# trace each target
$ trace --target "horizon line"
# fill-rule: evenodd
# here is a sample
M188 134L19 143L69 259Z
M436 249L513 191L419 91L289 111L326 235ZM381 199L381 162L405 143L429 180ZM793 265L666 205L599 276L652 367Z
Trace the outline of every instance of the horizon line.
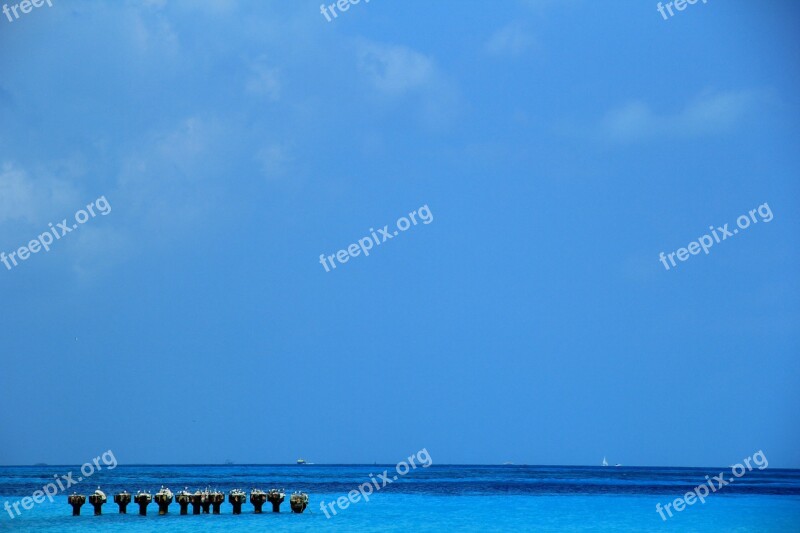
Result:
M436 466L443 467L447 466L464 467L523 467L546 468L596 468L613 470L619 468L652 469L706 469L731 468L732 465L724 466L664 466L642 465L626 465L614 466L570 464L538 464L516 463L434 463L425 468ZM124 467L162 467L166 466L185 467L231 467L292 466L300 468L312 466L330 467L351 466L395 466L395 463L311 463L299 464L293 463L132 463L118 464L113 468ZM39 467L80 467L82 463L72 464L39 463L35 464L22 464L0 465L0 468ZM800 467L772 467L768 470L800 470Z

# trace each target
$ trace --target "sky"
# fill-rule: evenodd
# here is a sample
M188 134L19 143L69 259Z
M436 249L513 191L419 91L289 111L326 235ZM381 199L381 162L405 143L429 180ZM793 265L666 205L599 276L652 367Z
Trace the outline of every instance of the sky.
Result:
M316 1L159 0L104 2L54 0L12 21L0 17L0 249L6 256L98 201L82 223L9 269L0 262L0 464L80 464L110 449L121 463L290 463L301 457L316 463L395 463L426 447L434 463L596 465L602 460L634 466L726 466L762 450L772 467L799 467L800 287L798 281L800 134L800 4L788 1L700 1L664 20L653 1L513 0L498 2L361 1L328 22ZM421 209L432 217L332 268L320 261ZM660 258L765 205L749 227L666 269Z

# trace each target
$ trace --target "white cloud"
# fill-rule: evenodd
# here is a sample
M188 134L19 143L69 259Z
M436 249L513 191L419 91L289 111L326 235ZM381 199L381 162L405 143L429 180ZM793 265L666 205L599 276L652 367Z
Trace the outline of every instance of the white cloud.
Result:
M361 41L358 50L358 68L370 87L390 105L412 97L411 105L416 105L417 115L426 126L433 129L440 129L449 125L458 112L460 101L460 96L454 83L441 72L432 58L404 46Z
M206 0L199 2L195 0L184 0L179 4L182 8L190 10L198 10L207 12L212 14L227 13L234 11L238 8L238 4L237 0Z
M79 157L53 162L32 172L27 171L14 164L6 162L0 168L0 224L9 223L11 229L3 240L11 247L22 246L37 236L48 231L48 223L57 224L63 219L73 220L76 212L92 202L96 197L78 191L77 187L87 172ZM55 253L46 254L47 261L53 261L59 269L66 262L77 275L84 274L89 277L119 260L124 252L122 234L112 226L98 222L107 220L104 215L92 218L52 249ZM113 196L108 199L113 208Z
M160 10L165 8L168 0L142 0L141 3L144 7L152 9L156 9ZM128 5L137 5L130 1Z
M198 117L191 117L180 122L177 127L172 130L155 134L155 148L160 154L177 162L188 161L196 157L209 147L210 142L208 128Z
M580 0L519 0L520 4L533 10L541 11L552 6L569 7L579 5Z
M277 144L272 144L261 149L255 157L260 163L263 171L268 178L271 179L285 175L289 169L289 166L293 163L294 159L289 150L286 146Z
M76 232L69 236L75 241L71 243L70 253L73 271L78 278L84 281L90 282L100 273L125 260L130 252L130 238L121 231L106 224L106 216L100 216L91 219ZM112 212L108 218L110 223L113 216L113 205L112 200L108 199L112 206Z
M434 81L437 75L433 60L409 48L401 46L372 43L363 43L359 52L359 68L368 78L375 88L388 94L399 95L425 86Z
M216 181L227 166L222 160L219 151L226 137L224 125L197 117L190 117L178 121L174 126L152 133L124 158L117 181L119 194L127 200L133 213L147 226L156 227L162 236L169 236L175 229L184 228L213 209L214 202L220 199Z
M633 101L611 111L602 119L598 128L598 135L607 140L619 142L627 142L645 139L655 136L688 136L693 137L723 132L731 129L741 120L754 100L754 95L746 90L740 92L706 93L695 99L678 112L673 114L659 114L653 111L649 105L642 101Z
M269 67L266 63L266 60L262 58L250 66L251 74L245 86L246 91L253 94L265 96L271 100L275 101L279 99L281 90L281 86L278 69Z
M35 178L29 172L10 162L5 162L0 169L0 223L7 221L21 221L33 224L41 224L65 214L72 204L79 202L77 193L75 188L68 179L61 179L53 177L50 170L44 169L37 171ZM56 164L67 169L67 178L69 178L69 163L60 162Z
M22 170L7 162L0 171L0 223L6 220L25 219L30 220L35 207L36 197L33 184Z
M138 52L159 55L175 56L179 51L179 38L165 14L160 9L164 6L152 5L131 12L130 27L134 47Z
M532 47L534 43L533 36L518 23L512 23L497 31L490 37L485 46L486 50L491 54L498 55L518 55Z

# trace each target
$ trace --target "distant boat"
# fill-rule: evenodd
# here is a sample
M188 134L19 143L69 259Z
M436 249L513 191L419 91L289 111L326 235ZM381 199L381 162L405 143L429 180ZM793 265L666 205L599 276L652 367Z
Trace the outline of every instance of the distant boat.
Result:
M607 457L604 457L602 462L602 466L606 467L609 466L607 461L606 458Z
M299 458L297 461L298 466L299 465L303 465L307 464L305 460L303 458Z
M621 467L622 465L618 463L614 465L616 466L614 467Z

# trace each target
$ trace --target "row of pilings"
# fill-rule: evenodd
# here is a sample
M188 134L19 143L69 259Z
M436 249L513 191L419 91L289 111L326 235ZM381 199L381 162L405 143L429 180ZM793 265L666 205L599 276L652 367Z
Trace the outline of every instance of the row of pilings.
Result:
M159 515L168 514L170 505L173 501L179 505L179 515L188 515L190 505L194 514L220 514L220 507L225 501L225 492L207 489L191 492L186 488L174 495L169 488L163 487L153 495L147 491L138 491L134 496L125 490L115 494L113 500L118 506L120 514L127 514L127 506L132 502L139 506L139 515L147 515L148 505L152 502L156 503ZM268 502L272 504L272 511L278 514L285 499L285 490L273 489L266 491L255 488L251 490L249 499L254 508L254 514L262 514L262 507ZM246 491L234 489L228 493L228 502L233 506L233 514L241 514L242 507L247 501ZM308 505L308 494L301 492L294 492L290 497L290 505L292 513L302 513ZM94 509L94 515L102 515L102 507L107 501L107 495L99 488L89 496L88 500ZM72 507L74 516L81 515L81 507L87 502L87 496L74 493L68 497L68 502Z

